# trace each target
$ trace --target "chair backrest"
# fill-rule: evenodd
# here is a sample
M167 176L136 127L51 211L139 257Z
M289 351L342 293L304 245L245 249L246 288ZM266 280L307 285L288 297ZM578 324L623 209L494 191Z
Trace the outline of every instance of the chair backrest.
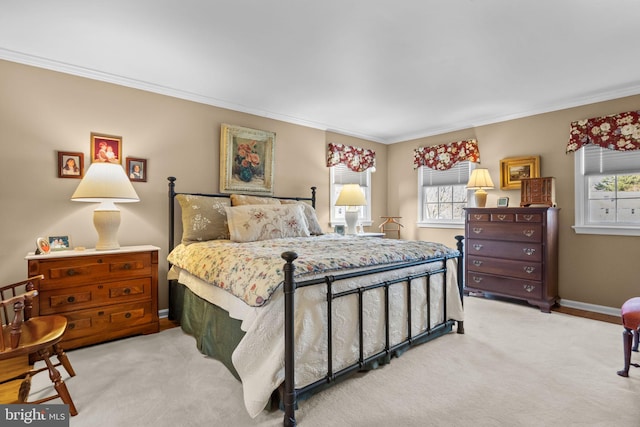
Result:
M34 287L32 281L39 279L43 279L44 275L38 275L10 285L4 286L0 288L0 325L2 328L2 333L0 333L0 352L4 352L8 345L12 349L16 348L19 344L20 340L22 323L31 317L32 303L33 298L38 295L38 291ZM9 329L9 342L5 342L5 331Z

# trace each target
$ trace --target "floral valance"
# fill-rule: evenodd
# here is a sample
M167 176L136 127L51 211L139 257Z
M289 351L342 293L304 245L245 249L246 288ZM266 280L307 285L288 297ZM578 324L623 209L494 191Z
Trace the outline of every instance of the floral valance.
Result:
M471 139L450 143L427 147L420 147L414 150L414 169L424 165L435 170L448 170L456 164L462 161L468 161L476 163L480 162L480 155L476 139Z
M575 152L587 144L593 144L601 147L619 151L640 150L640 111L632 111L623 113L601 117L576 121L571 123L569 140L566 149L566 153Z
M328 146L327 167L331 167L340 164L345 164L350 169L355 172L362 172L370 168L375 168L375 151L368 149L340 144L329 143Z

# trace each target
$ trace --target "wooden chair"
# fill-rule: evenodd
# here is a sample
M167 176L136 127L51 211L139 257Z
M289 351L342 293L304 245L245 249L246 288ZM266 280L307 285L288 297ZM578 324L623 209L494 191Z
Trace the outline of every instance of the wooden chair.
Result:
M635 363L631 363L631 351L638 351L640 332L640 297L636 297L628 300L624 303L621 309L622 322L624 327L623 338L624 360L625 364L623 370L618 371L617 374L624 377L628 377L630 366L640 367L640 365Z
M4 403L43 403L59 397L69 408L69 412L72 416L77 415L77 410L67 388L56 367L62 365L72 378L75 373L66 355L59 344L67 327L67 317L54 315L49 316L31 317L32 301L38 294L31 281L42 278L44 276L36 276L20 282L0 288L0 323L2 330L0 337L0 364L3 368L0 380L6 386L5 393L1 395ZM27 401L32 376L45 370L49 371L49 375L57 394L31 402ZM29 355L35 355L36 359L45 362L45 367L34 370L29 362ZM8 398L7 391L12 386L16 392L14 397ZM58 363L54 365L49 358L53 354L57 355Z

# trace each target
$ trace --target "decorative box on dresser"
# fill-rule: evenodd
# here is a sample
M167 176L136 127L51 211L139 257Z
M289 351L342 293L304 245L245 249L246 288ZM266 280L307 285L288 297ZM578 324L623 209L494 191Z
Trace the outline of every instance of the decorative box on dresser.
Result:
M539 306L543 312L548 312L558 299L558 208L550 207L524 207L520 208L470 208L466 210L465 238L466 258L465 266L466 272L465 289L469 292L482 292L524 300L533 305Z
M42 274L45 278L34 282L40 296L34 300L34 315L62 314L68 318L68 326L61 344L66 350L138 334L154 333L159 331L158 305L158 248L150 245L125 247L115 250L104 250L62 251L39 255L31 254L27 256L29 276Z

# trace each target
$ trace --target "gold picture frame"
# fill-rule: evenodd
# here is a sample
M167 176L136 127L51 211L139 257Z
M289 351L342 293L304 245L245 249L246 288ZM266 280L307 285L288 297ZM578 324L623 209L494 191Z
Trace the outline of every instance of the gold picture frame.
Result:
M500 161L500 187L502 190L521 189L521 178L535 178L540 177L540 156L525 156L521 157L505 158Z
M220 152L220 192L225 193L241 193L263 195L273 195L273 185L275 132L257 130L234 125L222 124L221 129Z
M122 164L122 137L119 136L100 134L92 132L91 135L91 162L102 162Z

